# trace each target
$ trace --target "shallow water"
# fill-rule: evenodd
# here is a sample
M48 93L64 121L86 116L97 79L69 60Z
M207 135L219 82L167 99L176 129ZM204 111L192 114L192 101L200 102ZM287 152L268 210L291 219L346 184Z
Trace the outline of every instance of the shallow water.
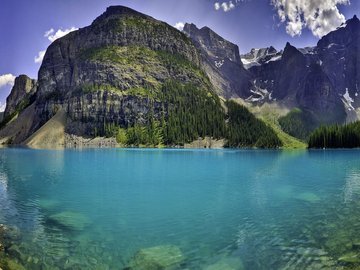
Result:
M177 265L178 269L333 269L360 266L360 233L360 150L318 151L204 150L131 150L123 149L50 151L19 149L0 149L0 223L19 228L22 237L10 243L8 249L11 260L23 265L28 269L103 269L124 269L139 250L152 247L172 245L181 251L183 260Z

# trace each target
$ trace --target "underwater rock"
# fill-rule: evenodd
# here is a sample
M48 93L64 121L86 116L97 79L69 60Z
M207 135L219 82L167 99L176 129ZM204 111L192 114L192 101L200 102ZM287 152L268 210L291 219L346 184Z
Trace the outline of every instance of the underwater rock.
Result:
M301 193L295 196L296 199L302 200L307 202L314 203L320 201L320 197L313 193L309 192L303 192L305 193Z
M354 252L349 252L351 253L348 253L342 256L338 259L339 262L347 264L351 264L360 263L360 257L358 253Z
M224 258L214 264L208 266L203 269L205 270L241 270L245 269L241 260L242 259L236 258Z
M38 206L43 209L49 211L50 211L54 209L60 205L60 203L58 201L54 200L42 199L44 200L39 200L38 202Z
M171 245L162 245L164 246L159 246L148 248L142 249L138 251L130 262L127 268L124 269L131 270L160 270L167 269L165 270L177 269L184 260L184 257L181 251L178 247Z
M6 261L7 265L7 268L11 270L25 270L27 269L20 264L14 260L10 260L12 259Z
M16 227L11 226L7 226L3 224L0 224L0 242L4 247L5 248L11 244L12 243L20 240L21 238L21 234L20 230Z
M50 221L60 225L61 226L65 227L71 230L82 230L87 226L90 224L90 220L84 215L80 213L69 211L65 211L60 213L52 215L49 218Z
M360 241L357 241L352 243L352 248L355 249L360 249Z
M7 253L13 258L23 258L22 253L19 247L20 246L13 244L15 245L11 245L7 250Z

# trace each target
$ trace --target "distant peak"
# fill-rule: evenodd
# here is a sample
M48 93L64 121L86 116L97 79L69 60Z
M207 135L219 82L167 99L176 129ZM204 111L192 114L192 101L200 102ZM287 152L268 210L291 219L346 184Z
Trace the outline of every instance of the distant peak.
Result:
M195 24L191 23L185 23L184 27L184 31L191 30L199 30Z
M106 11L103 15L110 15L127 14L136 14L140 13L132 9L125 6L118 5L120 6L109 6L106 10Z
M115 17L120 16L118 17L127 16L137 16L145 18L152 18L135 10L128 7L119 5L120 6L109 6L104 13L97 18L96 18L94 22L100 21L107 18L111 17Z
M285 48L283 52L283 58L281 59L287 59L293 57L303 57L303 55L297 48L293 46L288 42L287 41Z
M346 21L347 26L348 25L351 24L356 23L356 24L360 22L360 21L357 16L358 15L354 15L353 18L350 19Z
M269 53L275 53L278 51L272 46L270 46L269 49Z

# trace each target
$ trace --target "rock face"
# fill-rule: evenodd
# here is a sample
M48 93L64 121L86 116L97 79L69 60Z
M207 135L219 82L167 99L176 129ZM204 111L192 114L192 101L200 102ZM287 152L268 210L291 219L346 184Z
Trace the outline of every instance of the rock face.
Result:
M241 55L241 59L243 63L245 68L248 69L252 67L253 66L259 66L266 63L273 61L279 60L280 59L282 55L282 51L278 52L274 47L270 46L270 47L258 49L253 48L250 52L245 54Z
M156 118L160 118L159 112L162 104L158 99L151 98L152 93L157 93L166 80L171 79L184 83L189 82L204 86L203 78L194 72L194 68L175 67L176 61L190 63L195 67L200 66L200 55L190 39L184 34L163 22L157 20L128 8L120 6L110 7L89 26L69 34L51 44L46 53L39 72L39 85L37 94L36 113L42 116L41 120L33 126L34 131L51 118L59 107L65 110L74 125L68 127L70 133L94 135L96 130L100 130L104 127L104 123L114 123L121 126L130 126L135 123L144 123L147 114L151 107Z
M360 72L357 70L360 65L360 20L355 16L336 30L323 37L314 48L297 49L288 43L280 57L273 57L271 61L266 61L253 66L249 68L254 78L254 85L260 89L266 89L264 92L271 94L272 101L282 102L291 107L299 107L310 112L318 123L343 123L347 121L353 121L357 119L357 111L360 106L360 91L359 87L360 79ZM261 95L250 97L250 101L257 102L267 102ZM249 58L252 53L247 55L247 59Z
M226 40L211 30L210 28L206 27L199 29L193 24L185 24L183 31L185 33L192 39L196 46L202 53L202 60L204 68L214 86L218 89L218 94L227 98L234 97L245 97L249 96L252 86L250 73L245 69L241 60L238 46Z
M18 108L22 106L26 106L25 104L30 102L30 96L36 92L36 89L37 85L36 80L30 79L28 76L24 75L19 75L15 80L15 82L10 94L7 99L6 104L6 108L4 112L4 118L8 117L12 114L18 110L24 108Z
M169 245L164 245L162 246L158 246L142 249L137 252L134 257L129 263L129 266L125 269L130 270L165 270L180 269L180 265L185 260L184 256L179 248L175 246Z

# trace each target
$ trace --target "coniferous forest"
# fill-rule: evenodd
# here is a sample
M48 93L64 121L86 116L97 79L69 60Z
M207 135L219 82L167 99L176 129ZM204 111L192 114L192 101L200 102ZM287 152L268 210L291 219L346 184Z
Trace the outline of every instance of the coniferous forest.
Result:
M313 131L309 138L309 142L308 147L311 148L356 148L360 147L360 121L358 121L353 123L342 126L338 125L326 126L322 126L317 129Z
M190 84L184 85L174 81L170 81L164 84L161 99L168 101L170 105L164 104L161 120L157 119L150 113L146 124L142 124L137 123L133 126L122 128L113 126L107 129L106 135L110 137L115 135L119 144L130 146L147 146L149 147L182 145L207 136L216 139L226 139L226 147L246 147L269 148L277 148L282 146L282 143L272 128L266 125L263 121L258 119L245 107L233 101L225 101L227 113L220 104L220 99L215 95L202 91Z

